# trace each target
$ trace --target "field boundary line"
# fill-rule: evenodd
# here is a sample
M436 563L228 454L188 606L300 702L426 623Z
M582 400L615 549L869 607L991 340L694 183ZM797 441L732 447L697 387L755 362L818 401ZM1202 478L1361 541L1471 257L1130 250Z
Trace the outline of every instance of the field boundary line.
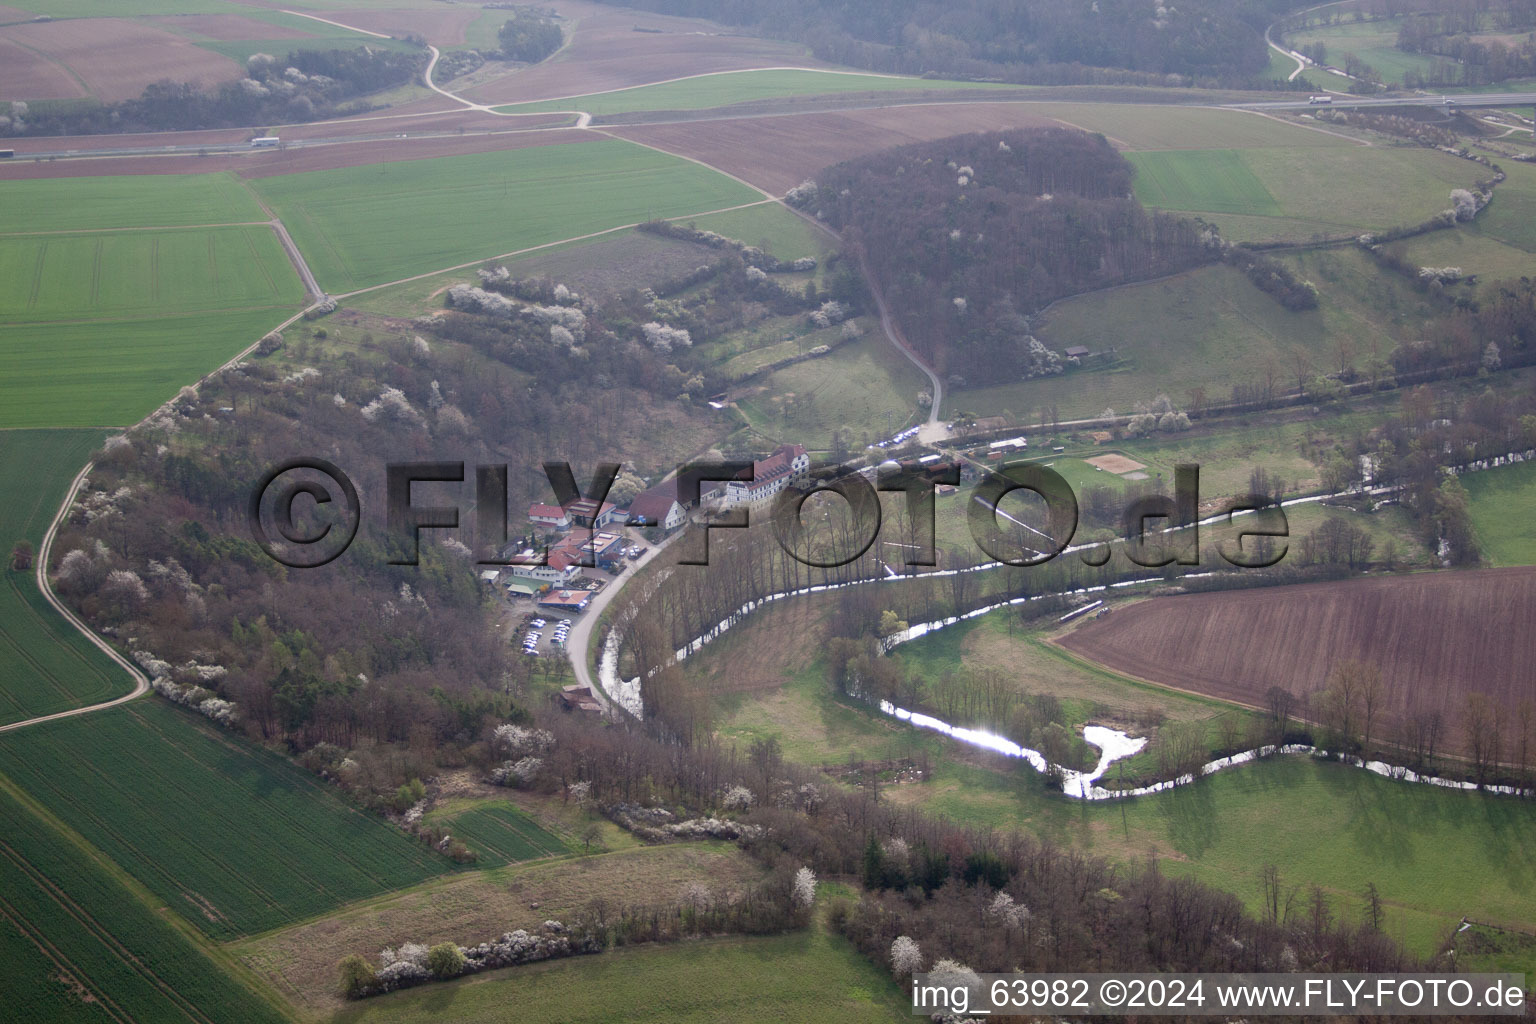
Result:
M94 465L92 460L82 468L70 484L45 534L36 556L35 573L36 585L48 603L89 641L127 672L135 685L128 694L105 702L33 718L0 726L0 734L33 725L89 713L129 702L148 692L150 685L147 676L93 631L54 594L49 583L47 569L53 543L64 518L73 504L77 494Z
M253 222L233 222L202 224L131 226L108 228L63 229L46 231L0 232L0 239L82 234L87 235L102 235L126 232L163 232L187 230L202 230L218 228L255 227L266 226L268 222L262 221Z
M519 106L549 103L572 99L583 99L650 88L686 81L719 76L771 72L793 71L852 77L911 81L915 83L934 81L917 76L796 66L771 66L763 67L728 69L687 75L629 86L625 86L593 92L572 94L498 104L498 107ZM580 112L579 111L540 111L532 113L564 112ZM514 112L497 110L508 115Z

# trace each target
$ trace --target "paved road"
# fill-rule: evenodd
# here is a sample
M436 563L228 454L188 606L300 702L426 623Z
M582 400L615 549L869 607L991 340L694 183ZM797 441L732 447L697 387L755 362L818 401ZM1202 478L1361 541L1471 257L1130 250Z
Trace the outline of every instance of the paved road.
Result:
M614 712L612 702L589 668L589 650L598 621L602 613L625 585L637 575L638 571L686 531L679 530L655 546L649 546L640 558L626 564L623 573L608 584L590 603L587 610L576 619L571 629L566 645L578 685L587 686L610 713Z
M1478 108L1493 107L1528 106L1536 105L1536 92L1510 92L1504 93L1450 94L1426 94L1394 97L1333 95L1333 99L1327 106L1337 108L1353 108L1418 106L1434 108L1443 108L1450 104L1460 108L1474 107ZM1229 104L1222 105L1231 108L1257 110L1297 110L1315 109L1320 105L1304 100L1287 100Z

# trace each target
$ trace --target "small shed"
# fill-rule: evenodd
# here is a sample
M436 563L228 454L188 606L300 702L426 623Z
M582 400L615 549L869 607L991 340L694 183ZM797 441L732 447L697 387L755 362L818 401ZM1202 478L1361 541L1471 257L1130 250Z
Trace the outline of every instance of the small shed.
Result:
M1064 349L1064 353L1067 357L1080 359L1088 357L1091 354L1089 349L1083 346L1072 346Z

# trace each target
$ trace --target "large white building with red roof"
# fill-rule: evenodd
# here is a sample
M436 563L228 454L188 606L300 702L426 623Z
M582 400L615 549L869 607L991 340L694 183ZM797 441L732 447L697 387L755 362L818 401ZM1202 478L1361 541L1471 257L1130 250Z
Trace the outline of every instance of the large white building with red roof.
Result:
M809 474L810 462L807 450L802 445L780 445L768 458L754 462L752 480L730 480L714 492L727 507L744 505L753 506L764 504L788 487L804 483Z

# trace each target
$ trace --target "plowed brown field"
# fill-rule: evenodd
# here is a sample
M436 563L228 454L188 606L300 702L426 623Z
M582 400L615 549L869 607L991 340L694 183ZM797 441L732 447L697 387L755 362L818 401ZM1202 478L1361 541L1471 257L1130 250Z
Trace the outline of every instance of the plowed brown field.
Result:
M86 95L85 89L59 64L11 39L0 37L0 101L23 100L66 99L78 98Z
M185 38L140 21L111 18L82 18L11 26L0 31L1 36L50 56L72 70L98 99L109 102L135 98L151 83L167 78L207 86L241 77L243 70L235 61L200 47Z
M1536 632L1536 567L1444 572L1150 599L1081 626L1060 641L1064 647L1123 673L1162 684L1261 707L1269 688L1280 685L1303 697L1322 686L1334 667L1357 658L1378 665L1390 691L1387 730L1410 708L1440 709L1450 726L1441 747L1462 750L1465 741L1458 726L1468 693L1481 692L1508 709L1522 699L1536 699Z
M543 6L553 7L577 26L565 49L544 62L472 88L462 94L480 103L510 103L539 100L633 87L689 75L720 71L781 66L821 66L801 46L734 34L717 24L700 20L664 16L572 0L560 0Z
M313 33L236 14L183 14L152 17L144 20L165 28L190 32L213 40L263 40L313 37Z
M434 10L345 10L324 12L323 16L329 20L353 27L398 37L414 34L422 36L430 43L439 46L464 44L466 27L484 13L478 6L444 8L440 6Z
M923 104L855 111L689 122L676 124L604 128L607 132L705 162L779 195L832 164L894 146L972 132L1057 124L1054 120L1034 112L1029 104L1001 102Z

